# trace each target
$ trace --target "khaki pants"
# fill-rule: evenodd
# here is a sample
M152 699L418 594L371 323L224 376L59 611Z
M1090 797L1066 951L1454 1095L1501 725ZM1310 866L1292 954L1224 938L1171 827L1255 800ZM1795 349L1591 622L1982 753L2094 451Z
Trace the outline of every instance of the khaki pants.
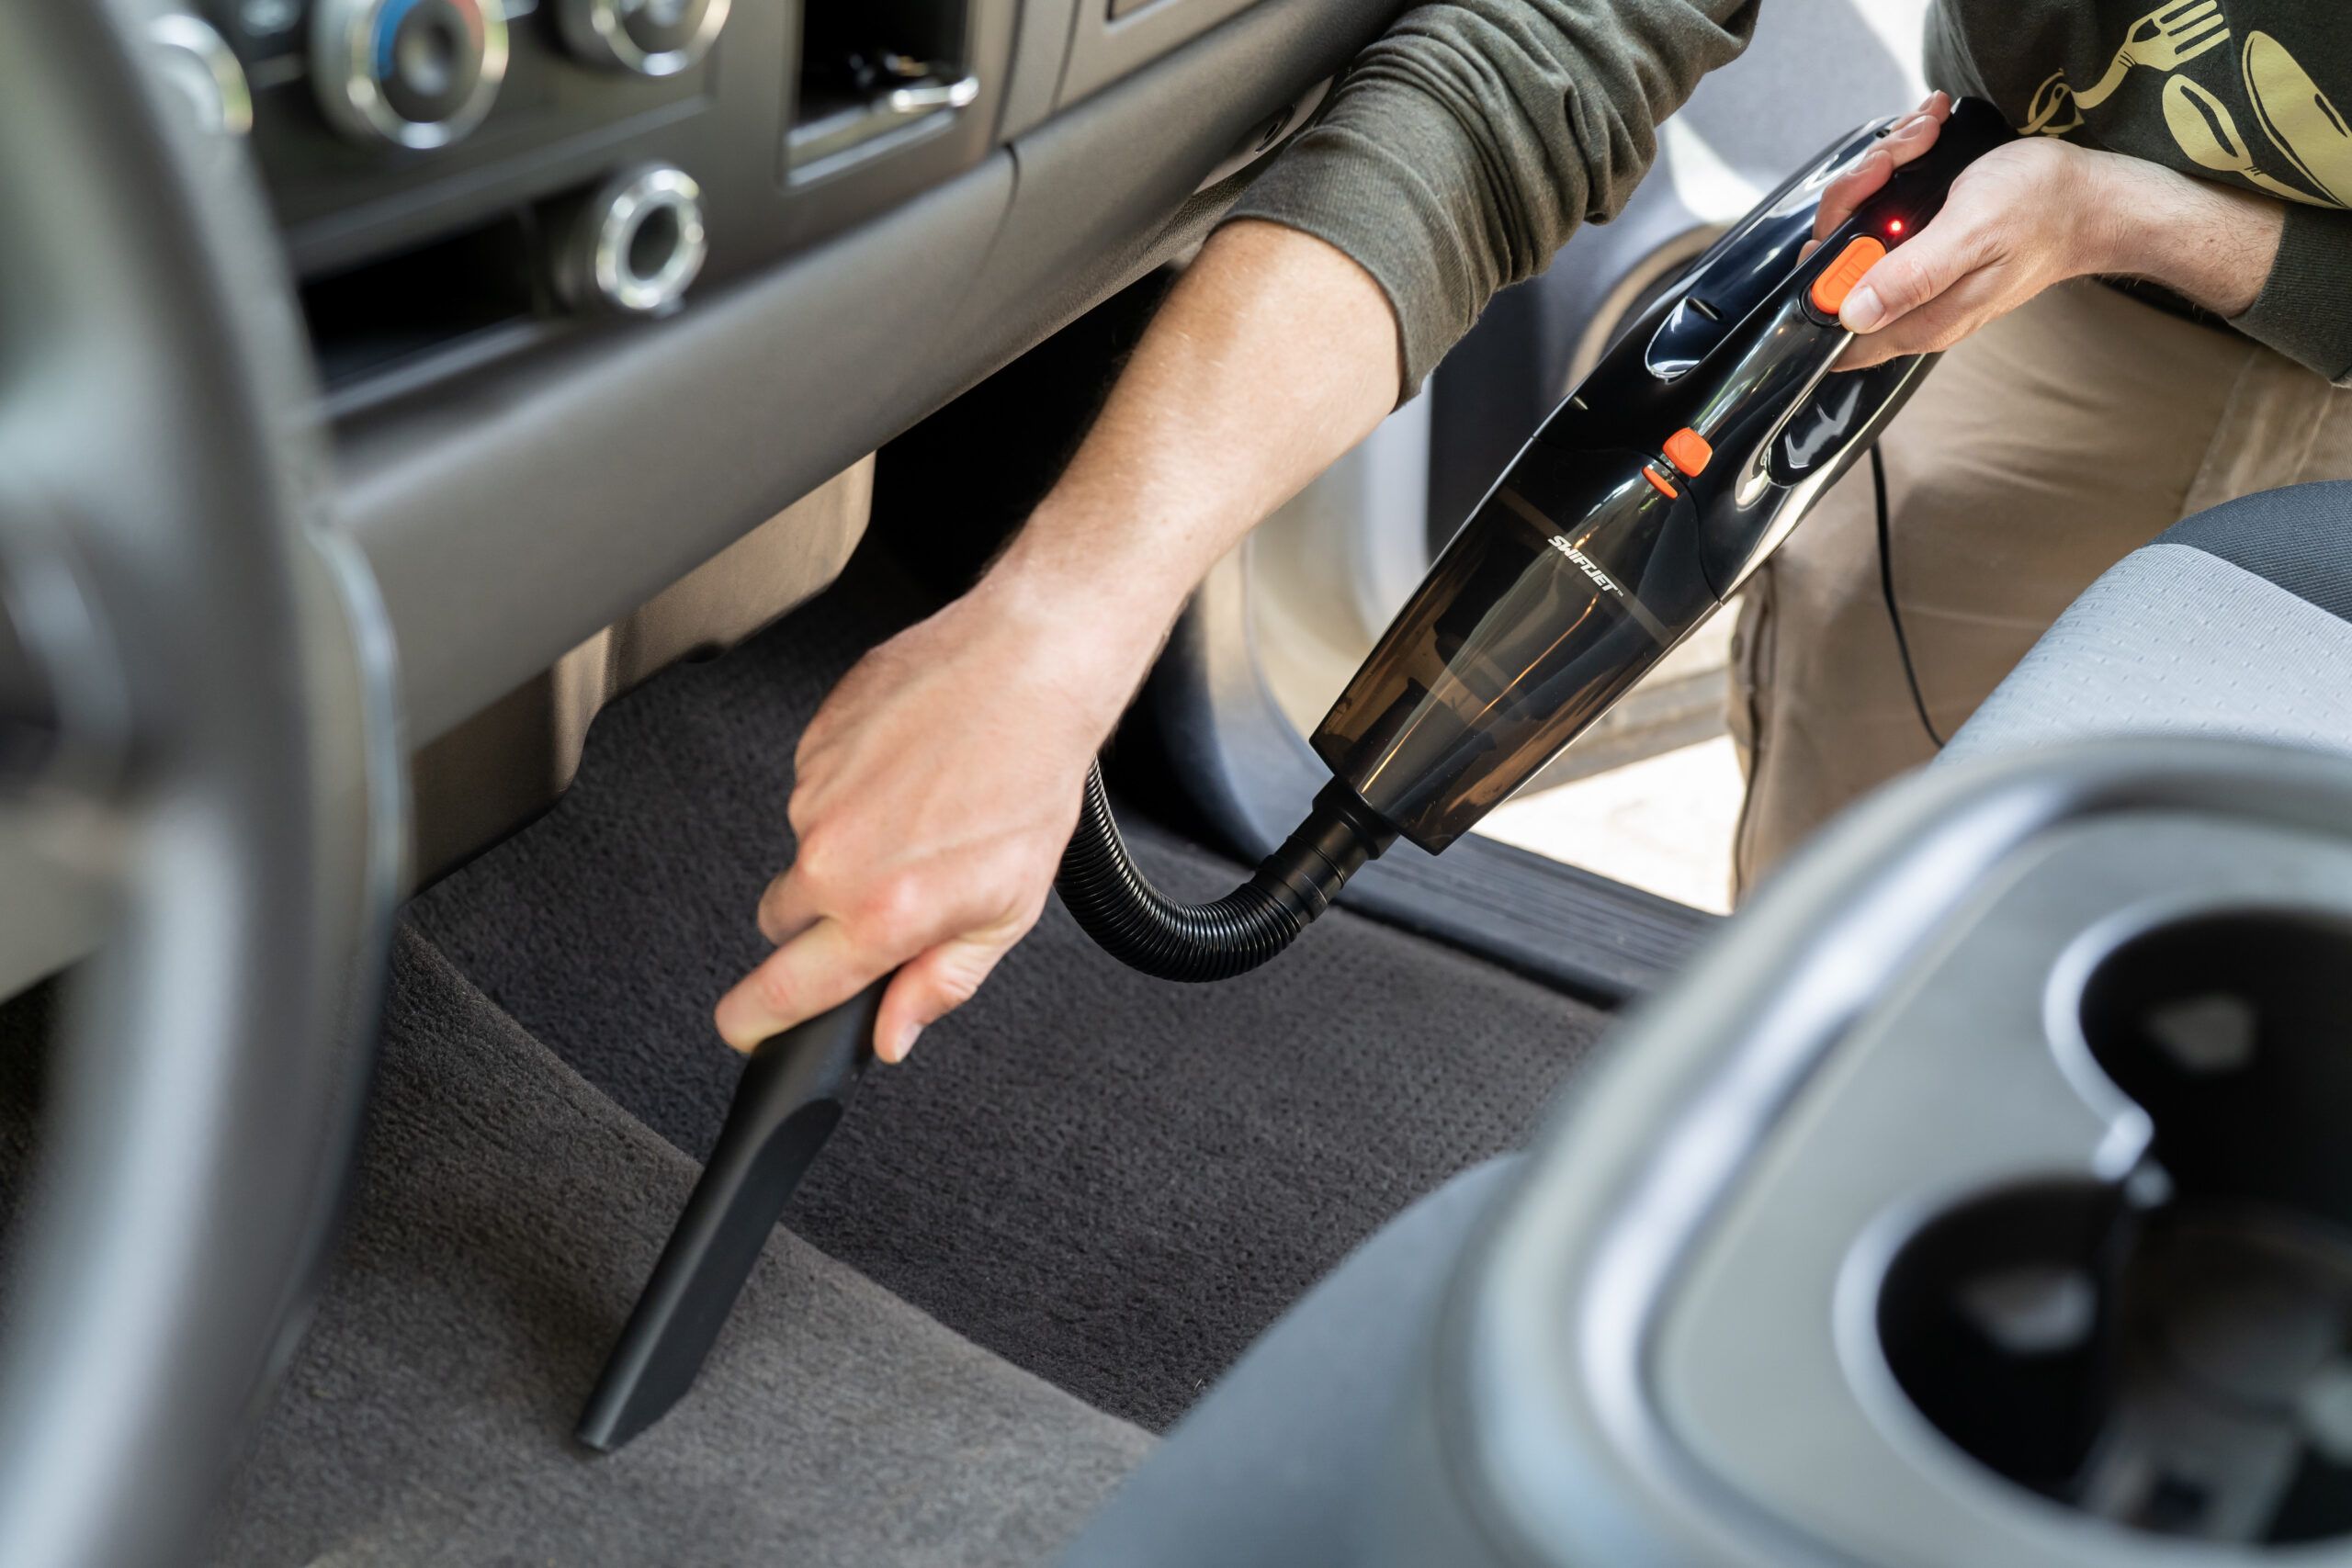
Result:
M2304 480L2352 477L2352 393L2233 333L2174 316L2086 278L2052 289L1952 349L1883 436L1894 589L1925 703L1938 732L1948 739L2082 589L2107 568L2183 516L2243 494ZM1882 591L1871 475L1865 463L1830 492L1744 592L1733 648L1729 723L1749 782L1735 849L1735 877L1742 892L1852 798L1934 754L1905 682Z

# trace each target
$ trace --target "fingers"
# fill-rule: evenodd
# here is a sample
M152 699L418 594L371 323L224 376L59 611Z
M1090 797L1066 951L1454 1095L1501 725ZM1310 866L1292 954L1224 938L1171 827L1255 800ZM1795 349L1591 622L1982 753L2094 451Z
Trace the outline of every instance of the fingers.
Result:
M742 1051L855 995L876 978L898 969L876 1018L876 1054L887 1063L902 1060L919 1031L969 998L1008 950L1035 923L1045 895L989 909L943 891L935 879L908 871L854 881L836 875L831 837L820 829L803 840L795 865L770 884L761 901L758 921L778 949L721 998L713 1017L727 1043ZM1005 880L1002 866L967 863L960 874L975 886L993 886Z
M1934 145L1951 111L1951 98L1939 91L1930 95L1919 108L1895 121L1887 131L1854 165L1830 183L1817 206L1814 235L1816 243L1850 219L1855 209L1884 186L1894 171L1921 156Z
M780 946L814 924L822 913L809 878L795 865L773 879L762 895L756 915L758 928L768 942Z
M1938 130L1948 120L1952 109L1952 100L1950 95L1939 89L1930 93L1917 110L1897 121L1890 130L1890 134L1900 131L1920 121L1928 121ZM1927 145L1932 145L1935 137L1930 133L1927 139Z
M899 957L856 942L844 923L827 918L820 920L777 949L719 999L713 1015L719 1033L731 1048L747 1053L771 1036L846 1001L890 969Z
M1012 945L987 934L956 938L935 947L901 967L886 993L876 1019L875 1043L877 1056L887 1064L904 1061L922 1030L971 998Z
M782 946L722 998L714 1013L718 1031L731 1048L746 1052L775 1034L849 999L894 966L896 960L855 941L847 924L821 918ZM970 999L1024 929L1016 922L951 939L899 965L877 1013L874 1043L877 1057L889 1064L904 1060L921 1030Z
M1813 242L1806 247L1807 253L1847 221L1859 206L1883 188L1891 176L1894 166L1891 154L1883 145L1871 148L1854 165L1833 180L1826 188L1816 210Z

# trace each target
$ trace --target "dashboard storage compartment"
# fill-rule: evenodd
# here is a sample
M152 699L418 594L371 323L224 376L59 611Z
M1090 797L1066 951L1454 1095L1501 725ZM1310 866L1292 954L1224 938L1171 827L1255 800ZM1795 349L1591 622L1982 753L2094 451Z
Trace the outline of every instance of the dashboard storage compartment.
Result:
M526 208L511 210L439 241L311 280L301 287L300 297L322 379L331 394L340 394L370 378L381 382L412 367L490 340L526 337L551 309L541 277L542 229L537 212Z
M795 181L820 177L866 153L944 130L956 112L972 105L979 95L980 81L967 68L969 20L967 0L804 0L797 89L786 146L786 164Z

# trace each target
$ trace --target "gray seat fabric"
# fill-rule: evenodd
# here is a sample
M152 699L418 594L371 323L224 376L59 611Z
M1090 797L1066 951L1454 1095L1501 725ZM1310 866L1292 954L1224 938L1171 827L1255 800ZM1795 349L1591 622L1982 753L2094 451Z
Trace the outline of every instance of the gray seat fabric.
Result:
M775 1235L694 1393L621 1453L597 1458L570 1440L571 1424L695 1175L694 1162L590 1086L492 1006L428 944L410 932L401 941L356 1209L324 1294L236 1486L212 1560L243 1567L563 1563L569 1568L760 1564L1024 1568L1046 1561L1150 1447L1150 1437L984 1351L786 1231Z
M2100 577L2057 622L1953 739L1942 757L1956 760L2073 739L2174 734L2246 739L2352 754L2352 480L2295 486L2241 499L2184 520Z

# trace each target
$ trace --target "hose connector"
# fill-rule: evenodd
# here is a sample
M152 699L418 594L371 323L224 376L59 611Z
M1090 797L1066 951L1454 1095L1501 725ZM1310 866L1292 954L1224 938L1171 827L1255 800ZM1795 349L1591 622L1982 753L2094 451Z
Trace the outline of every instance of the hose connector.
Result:
M1346 785L1336 779L1317 795L1306 820L1238 889L1211 903L1185 906L1154 889L1136 865L1112 815L1098 763L1088 770L1078 827L1057 874L1057 889L1083 931L1110 954L1141 972L1170 981L1193 982L1227 979L1251 970L1281 953L1329 906L1348 879L1389 846L1397 835Z

